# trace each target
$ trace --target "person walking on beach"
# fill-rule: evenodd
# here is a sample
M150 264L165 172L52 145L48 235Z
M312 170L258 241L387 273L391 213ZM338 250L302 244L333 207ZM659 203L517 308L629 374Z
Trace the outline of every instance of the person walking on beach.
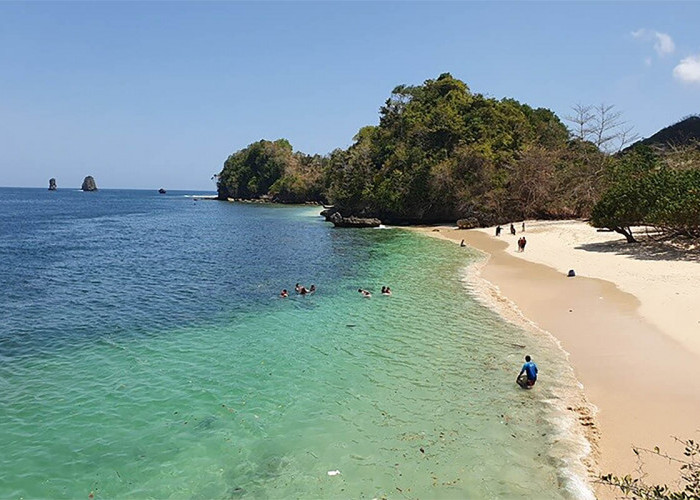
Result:
M517 378L517 382L521 387L526 388L530 388L534 386L537 380L538 373L538 369L535 363L531 361L531 357L529 355L525 355L525 362ZM525 373L526 377L524 380L521 376Z
M522 240L522 247L521 251L524 252L527 241L525 237L523 235Z
M499 237L500 237L500 234L502 230L502 228L499 224L496 228L496 236Z
M523 238L519 238L518 243L517 241L518 250L516 251L521 252L522 252L523 248Z

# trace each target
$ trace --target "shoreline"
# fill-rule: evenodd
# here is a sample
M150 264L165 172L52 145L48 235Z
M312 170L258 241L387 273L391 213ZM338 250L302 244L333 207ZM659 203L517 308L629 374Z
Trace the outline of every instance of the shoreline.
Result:
M550 334L565 352L588 401L595 407L594 418L580 414L580 422L592 446L593 471L618 475L636 474L640 463L632 447L651 449L657 446L675 456L681 451L671 438L696 439L700 425L700 340L693 335L696 312L692 310L693 282L700 278L700 266L692 260L685 262L672 261L668 255L655 256L652 262L618 254L628 250L616 241L622 237L614 233L596 233L595 229L580 221L554 221L550 222L527 222L527 232L494 237L493 228L466 230L445 226L426 227L412 229L426 235L465 244L487 255L485 260L475 268L470 280L479 293L490 295L482 298L505 319L528 329L538 329ZM673 484L679 477L678 468L661 459L644 455L644 472L648 482ZM612 498L616 493L610 488L593 485L599 498ZM529 239L526 253L516 253L516 240L524 235ZM576 270L576 278L565 277L569 267ZM636 286L642 286L642 291L628 292Z

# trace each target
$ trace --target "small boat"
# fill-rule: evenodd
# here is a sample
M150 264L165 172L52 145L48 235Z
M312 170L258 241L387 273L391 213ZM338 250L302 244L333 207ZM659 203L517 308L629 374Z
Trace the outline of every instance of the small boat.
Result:
M166 190L163 188L161 188L157 191L161 194L166 194Z

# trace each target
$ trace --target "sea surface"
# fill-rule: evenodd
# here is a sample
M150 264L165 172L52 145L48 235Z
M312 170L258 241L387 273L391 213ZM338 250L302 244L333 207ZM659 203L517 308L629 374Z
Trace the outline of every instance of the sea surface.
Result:
M590 498L581 459L588 449L567 399L579 389L564 354L548 335L531 333L508 323L478 301L464 279L466 269L481 258L475 251L401 229L335 229L318 216L319 208L230 203L194 199L196 193L119 190L81 191L1 188L0 199L0 498L369 498ZM531 354L540 367L540 379L533 391L520 390L514 382L526 354ZM295 283L318 287L313 295L299 296L293 291ZM375 292L371 299L361 298L358 287ZM392 287L392 297L379 294L382 284ZM278 297L282 288L292 291L290 298Z

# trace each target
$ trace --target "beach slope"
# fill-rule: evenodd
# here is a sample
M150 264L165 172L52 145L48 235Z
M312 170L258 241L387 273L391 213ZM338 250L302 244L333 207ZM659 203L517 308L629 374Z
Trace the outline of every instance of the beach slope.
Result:
M510 235L507 226L498 238L494 228L463 230L447 227L419 229L429 235L464 243L485 253L488 259L475 277L489 284L486 300L509 319L524 317L560 341L588 398L598 409L596 421L600 436L597 443L599 472L623 475L636 471L640 463L632 447L653 448L657 446L678 452L672 436L697 439L700 427L700 310L697 303L700 281L700 265L694 252L676 252L643 245L629 245L616 233L597 231L583 221L527 221L524 230L518 223L516 235ZM646 457L644 469L650 481L670 482L678 477L676 468L665 461ZM524 236L528 242L525 251L518 252L517 240ZM514 315L503 310L503 303L518 312ZM577 277L566 277L570 269L574 269Z

